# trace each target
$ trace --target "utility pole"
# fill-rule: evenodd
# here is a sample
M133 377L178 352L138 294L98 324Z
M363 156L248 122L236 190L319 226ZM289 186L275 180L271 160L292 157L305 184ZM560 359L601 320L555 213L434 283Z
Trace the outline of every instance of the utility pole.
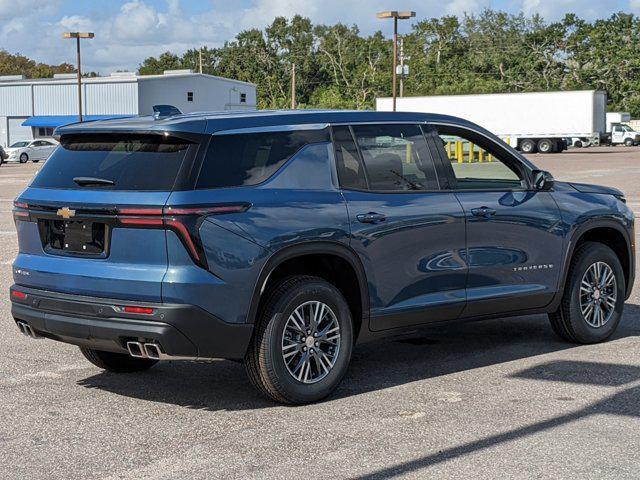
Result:
M203 73L202 66L202 46L199 50L199 73L201 74Z
M384 19L392 18L394 22L393 51L393 60L392 83L393 108L392 109L395 113L396 109L396 99L397 91L396 87L397 81L397 59L398 47L397 43L398 35L398 19L404 20L405 19L409 19L415 17L416 13L413 11L404 12L392 11L385 11L377 14L377 18Z
M399 90L400 97L404 97L404 59L405 61L404 52L404 37L400 37L400 87L399 85L400 92Z
M292 64L291 77L291 109L296 109L296 64L294 63Z
M82 38L89 39L94 38L94 33L90 32L66 32L63 34L63 38L75 38L77 42L77 73L78 93L79 111L78 109L79 117L79 121L82 122L83 120L82 105L82 87L81 60L81 56L80 39Z
M394 113L396 110L396 89L397 67L397 30L398 18L396 14L393 18L394 24L393 50L393 69L392 86L393 98L392 109Z

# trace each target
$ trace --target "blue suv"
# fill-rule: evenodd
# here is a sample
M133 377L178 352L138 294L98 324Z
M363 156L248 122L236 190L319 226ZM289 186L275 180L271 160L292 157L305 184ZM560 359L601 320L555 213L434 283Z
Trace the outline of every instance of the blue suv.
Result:
M12 315L23 334L76 344L87 359L98 367L117 372L143 371L161 360L226 358L244 361L249 378L262 393L279 402L295 404L317 401L332 393L346 373L354 344L440 323L546 312L556 333L570 342L591 343L606 340L616 329L634 280L634 219L621 191L605 187L558 182L483 128L459 118L429 114L350 111L262 111L144 117L74 124L56 130L61 144L15 203L14 214L20 250L13 266Z

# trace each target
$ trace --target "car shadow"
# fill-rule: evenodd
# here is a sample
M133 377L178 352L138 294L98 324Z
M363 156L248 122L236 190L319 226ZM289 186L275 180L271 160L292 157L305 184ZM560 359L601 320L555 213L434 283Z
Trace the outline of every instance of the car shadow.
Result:
M338 389L326 402L408 383L477 368L579 347L561 340L552 333L546 315L536 315L477 322L454 324L425 330L418 334L400 339L380 341L355 347L349 372ZM247 410L278 407L278 405L260 396L247 379L243 365L237 362L219 360L210 362L162 362L148 372L129 374L114 374L106 371L83 379L77 383L87 388L95 388L128 397L210 411L229 410ZM627 304L622 321L612 339L640 335L640 306Z

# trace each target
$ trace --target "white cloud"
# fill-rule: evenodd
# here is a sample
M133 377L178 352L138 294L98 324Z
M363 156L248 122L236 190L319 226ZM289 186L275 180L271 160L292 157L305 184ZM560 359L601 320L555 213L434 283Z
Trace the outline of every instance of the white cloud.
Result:
M155 36L157 30L162 27L161 21L161 17L153 7L139 0L124 4L121 8L120 11L113 21L113 26L112 31L114 40L136 40L143 39L149 36Z
M200 45L219 46L243 29L266 26L278 15L290 17L296 14L310 17L314 23L336 23L357 24L363 32L369 33L379 29L387 35L391 34L392 22L376 19L375 12L385 10L416 10L419 19L450 14L476 13L485 8L504 8L509 5L511 11L521 10L528 14L539 13L551 21L560 18L568 11L574 11L579 15L589 19L606 16L619 8L618 0L449 0L279 0L210 1L195 13L187 13L186 0L166 0L162 3L145 0L118 0L116 8L74 11L73 3L60 0L0 0L0 47L12 52L19 52L41 61L49 63L74 62L74 44L61 38L63 30L95 31L96 38L83 43L85 69L107 73L116 69L135 69L144 58L167 51L181 52ZM640 13L640 0L622 0L630 2L629 7ZM401 22L400 31L409 30L408 22Z
M454 0L447 3L445 11L449 15L460 15L466 13L472 13L480 11L491 6L491 0L476 1L478 0Z
M60 0L52 0L45 2L41 0L0 0L0 19L6 20L22 16L37 9L42 14L47 14L58 9L61 3Z
M618 9L619 3L617 0L597 0L593 1L577 0L523 0L521 7L523 12L528 15L537 13L550 21L561 19L567 13L572 12L585 19L591 20L607 16ZM633 2L638 0L629 0Z

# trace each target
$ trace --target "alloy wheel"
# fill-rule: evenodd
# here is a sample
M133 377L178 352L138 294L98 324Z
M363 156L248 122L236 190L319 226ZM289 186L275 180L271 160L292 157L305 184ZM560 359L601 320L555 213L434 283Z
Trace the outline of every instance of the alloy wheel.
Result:
M289 374L300 382L307 384L317 383L328 375L337 361L340 349L340 327L336 315L328 305L319 301L309 301L300 305L291 313L285 325L282 337L282 355Z
M617 301L617 281L613 270L606 262L595 262L587 269L582 278L580 286L580 302L581 312L584 319L591 327L598 328L603 327L612 317L614 313Z

